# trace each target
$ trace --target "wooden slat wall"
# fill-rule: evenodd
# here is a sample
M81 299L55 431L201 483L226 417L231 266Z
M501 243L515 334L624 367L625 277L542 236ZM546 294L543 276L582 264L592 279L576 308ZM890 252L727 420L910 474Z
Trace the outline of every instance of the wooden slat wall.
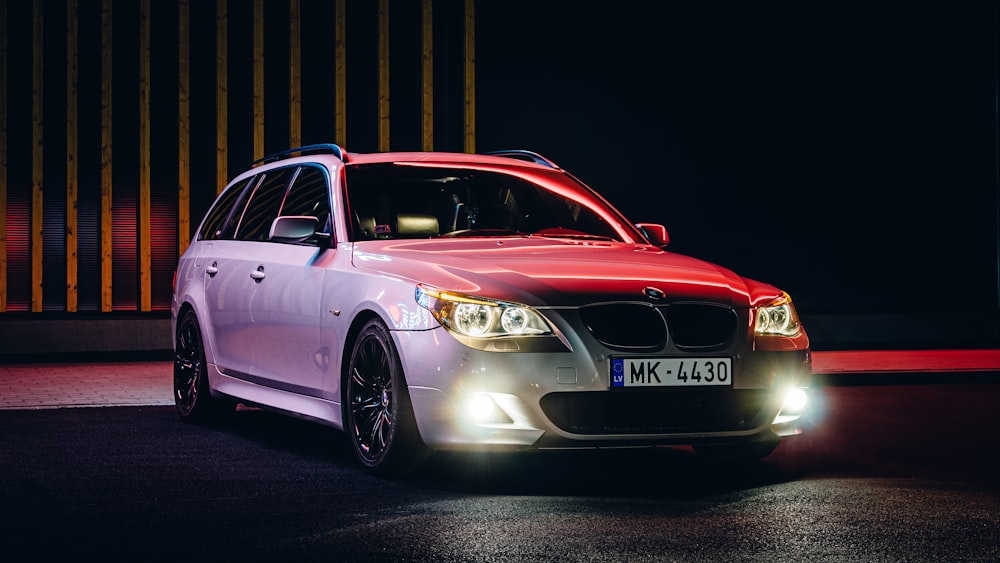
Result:
M335 104L334 116L335 142L346 147L346 19L345 0L336 0L335 7L335 20L334 24L335 34L334 64L335 74L334 94Z
M0 205L4 211L0 215L0 312L7 312L7 211L6 207L8 199L7 192L7 116L8 108L7 85L8 62L7 58L8 48L8 35L7 4L6 0L0 0Z
M44 8L42 0L34 0L33 7L33 75L32 92L33 104L32 115L33 119L32 140L32 191L31 234L31 312L40 312L42 308L42 290L43 240L42 236L43 218L43 202L44 140L43 133L44 129L43 108L44 42L43 38L44 26Z
M228 182L228 19L227 0L216 0L216 145L216 189L219 194Z
M261 159L264 155L264 24L263 0L253 0L253 44L252 48L253 72L253 159Z
M78 171L78 42L78 7L77 0L67 0L67 60L66 123L66 311L76 313L78 306L78 250L77 227Z
M141 311L151 311L151 238L150 234L151 222L151 175L150 164L151 156L150 133L150 0L140 0L139 24L140 28L139 46L140 58L139 89L139 169L140 173L139 192L139 275L140 279L139 304Z
M390 151L389 90L389 9L388 0L379 0L378 9L378 151L385 152Z
M465 84L464 147L465 153L475 153L476 149L475 136L475 25L474 0L466 0L465 5Z
M189 0L179 0L178 11L178 202L178 222L178 256L182 255L188 247L190 239L190 94L190 9Z
M102 0L102 11L101 92L101 250L101 311L108 312L112 310L113 248L111 234L113 230L112 223L112 16L111 0Z
M297 147L302 145L301 122L301 69L300 65L301 51L301 17L300 0L290 0L289 9L289 147Z
M423 0L422 5L422 117L422 150L427 151L432 151L434 146L433 93L433 0Z
M138 310L151 311L155 252L151 252L153 166L153 107L151 62L153 31L151 0L136 0L139 9L138 50L138 192L136 226L138 242ZM80 104L79 80L80 46L80 0L66 0L65 182L66 312L76 312L80 305L78 278L81 269L78 234L81 179L79 175ZM100 101L99 246L98 253L100 282L99 311L113 311L114 256L113 251L113 94L113 0L100 0ZM33 0L31 7L31 117L31 188L30 211L30 244L30 264L19 264L26 277L30 268L30 311L43 311L43 197L45 169L44 138L45 0ZM191 0L178 0L177 44L177 144L177 254L183 253L190 243L191 218ZM0 313L8 310L7 206L8 190L9 40L8 0L0 0L0 217ZM216 184L220 192L228 180L228 64L228 0L215 0L215 56ZM289 77L289 146L302 145L302 67L303 17L301 0L289 0ZM434 87L433 0L421 0L421 149L434 150ZM264 157L264 79L264 0L252 1L252 123L253 159ZM347 144L346 0L334 0L333 68L334 141ZM377 1L378 54L378 151L390 151L389 0ZM475 151L474 0L465 0L464 145L466 152ZM18 307L27 307L26 294L18 302ZM135 288L122 288L127 294Z

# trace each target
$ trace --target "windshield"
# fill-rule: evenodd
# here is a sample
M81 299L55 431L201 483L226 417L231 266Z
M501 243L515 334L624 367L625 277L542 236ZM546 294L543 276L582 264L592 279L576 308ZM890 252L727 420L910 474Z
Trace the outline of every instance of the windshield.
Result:
M354 216L356 240L445 237L543 236L587 239L622 240L614 228L594 211L577 200L515 176L493 171L386 164L347 167L346 180L350 210Z

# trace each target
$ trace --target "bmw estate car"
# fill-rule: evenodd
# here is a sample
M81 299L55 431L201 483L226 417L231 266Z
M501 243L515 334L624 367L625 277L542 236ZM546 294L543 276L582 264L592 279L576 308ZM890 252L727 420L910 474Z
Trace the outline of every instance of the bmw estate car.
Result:
M233 179L210 208L177 266L172 305L175 405L183 421L206 421L235 410L238 402L305 418L345 431L362 466L379 473L405 472L433 450L535 450L688 445L701 454L728 459L755 459L769 455L782 438L802 432L811 376L809 340L788 294L771 285L740 276L723 267L666 250L669 235L662 225L630 222L603 197L551 161L533 152L516 150L484 154L434 153L350 154L337 145L310 145L267 156Z

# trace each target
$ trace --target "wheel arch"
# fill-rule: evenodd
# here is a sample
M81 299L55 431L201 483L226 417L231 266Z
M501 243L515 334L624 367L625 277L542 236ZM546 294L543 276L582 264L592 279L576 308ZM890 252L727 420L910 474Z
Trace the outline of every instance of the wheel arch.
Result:
M376 474L387 474L406 473L419 465L427 454L426 447L421 436L414 414L406 378L405 364L400 355L400 347L394 334L393 325L375 310L365 309L358 312L352 320L344 340L340 373L341 379L340 389L342 421L342 428L349 436L361 462ZM350 368L355 347L363 336L372 333L365 330L374 320L381 326L380 332L384 330L385 345L391 349L386 351L395 357L397 378L393 394L397 398L391 402L397 405L392 425L395 429L392 433L392 450L378 454L380 461L370 460L366 461L358 448L356 432L351 425L351 398L348 392L350 388Z
M172 347L176 352L176 345L177 333L181 319L189 312L193 313L197 319L205 352L207 362L213 365L215 364L214 336L206 325L206 319L195 303L189 300L183 300L177 307L177 313L172 322Z
M189 312L193 312L196 317L200 318L194 306L189 302L185 301L179 305L176 319L178 321L182 318ZM174 330L176 336L177 327L175 325Z
M382 316L372 309L365 309L358 312L353 319L345 336L340 364L340 394L342 409L346 408L348 400L346 396L347 385L346 385L351 356L355 344L362 328L371 320L376 319L383 323L388 329L389 325Z

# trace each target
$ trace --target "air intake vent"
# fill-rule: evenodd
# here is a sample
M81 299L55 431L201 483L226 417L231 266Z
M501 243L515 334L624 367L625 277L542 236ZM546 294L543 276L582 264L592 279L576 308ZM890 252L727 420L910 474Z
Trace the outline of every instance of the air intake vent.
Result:
M672 304L666 308L665 312L671 337L675 345L682 347L702 348L723 346L730 342L737 332L737 316L731 308L724 306L709 304L684 304Z
M707 432L742 431L761 426L774 412L768 390L704 390L686 389L681 392L562 392L550 393L541 398L540 405L546 417L563 431L585 435L630 434L657 434Z
M594 337L603 344L611 348L635 350L659 350L666 344L667 332L663 317L654 307L638 304L608 304L584 307L580 311L581 318Z

